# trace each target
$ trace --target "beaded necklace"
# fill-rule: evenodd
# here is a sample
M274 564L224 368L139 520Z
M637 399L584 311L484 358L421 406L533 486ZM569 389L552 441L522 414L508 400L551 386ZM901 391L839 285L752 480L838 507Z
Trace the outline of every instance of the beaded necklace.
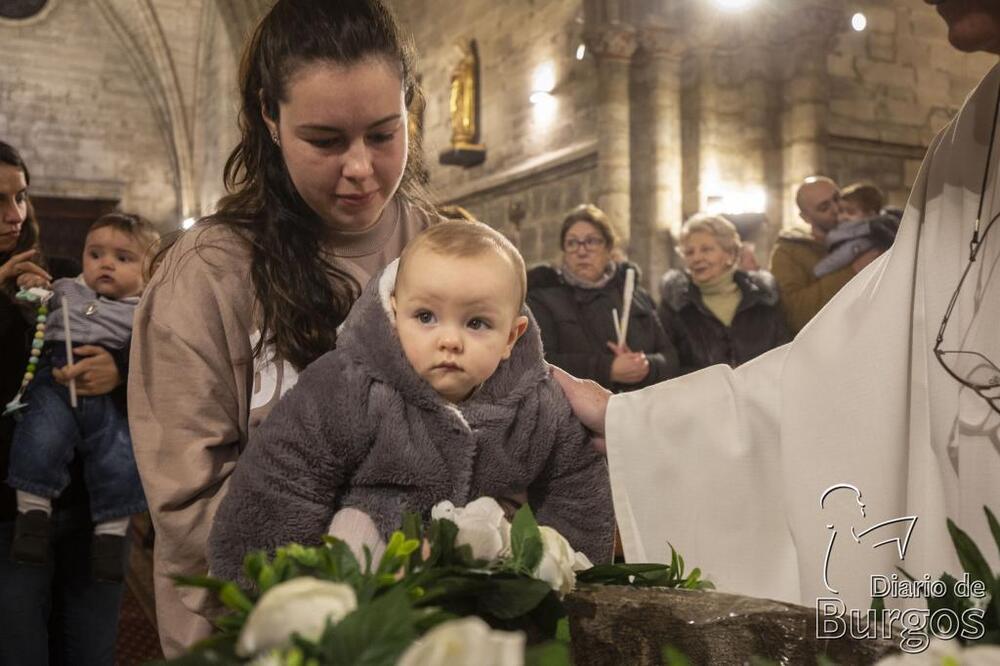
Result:
M20 402L22 397L35 375L44 343L44 338L48 313L48 302L54 293L49 290L38 288L22 289L16 294L16 299L37 304L35 320L35 331L32 341L29 359L19 390L12 400L6 405L3 415L12 414L25 407L27 403Z

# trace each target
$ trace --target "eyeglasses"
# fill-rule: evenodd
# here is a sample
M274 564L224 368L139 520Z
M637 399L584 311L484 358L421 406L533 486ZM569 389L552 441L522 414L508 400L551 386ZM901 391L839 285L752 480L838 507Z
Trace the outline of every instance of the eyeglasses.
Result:
M980 237L975 240L971 250L970 259L951 298L941 323L933 350L939 363L956 381L972 390L985 400L994 411L1000 412L1000 370L994 362L982 353L973 351L946 350L941 348L946 328L964 283L990 231L1000 216L999 214L991 219Z
M1000 367L981 352L972 351L946 350L941 348L945 331L965 280L970 272L989 233L1000 215L992 217L980 236L979 231L995 137L997 121L1000 114L1000 92L998 92L997 105L994 116L978 208L972 238L970 242L970 258L952 295L941 323L933 350L938 361L945 371L961 384L972 390L986 401L993 410L1000 413Z
M565 241L563 248L567 252L575 252L583 246L589 251L598 249L603 247L607 244L604 238L597 236L591 236L581 240L571 238Z

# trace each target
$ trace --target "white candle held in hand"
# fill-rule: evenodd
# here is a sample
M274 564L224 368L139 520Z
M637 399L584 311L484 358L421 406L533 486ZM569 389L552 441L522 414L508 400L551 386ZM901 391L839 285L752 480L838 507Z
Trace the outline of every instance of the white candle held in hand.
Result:
M619 346L627 345L627 335L629 319L635 284L635 271L632 267L626 270L623 298L623 310L620 328Z
M67 298L64 295L61 300L65 338L67 365L71 365L74 363L70 327L70 321ZM75 409L77 406L77 400L75 379L71 379L69 383L70 401L71 406Z

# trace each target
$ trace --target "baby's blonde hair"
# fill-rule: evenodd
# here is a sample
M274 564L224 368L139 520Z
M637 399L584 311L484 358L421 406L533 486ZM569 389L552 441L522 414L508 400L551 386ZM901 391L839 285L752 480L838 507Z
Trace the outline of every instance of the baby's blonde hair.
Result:
M446 257L467 258L481 256L489 252L494 252L509 263L516 279L519 298L517 305L519 312L525 301L526 293L526 270L524 261L516 247L504 236L484 223L473 221L450 220L434 224L421 233L406 245L400 257L398 275L402 276L408 258L421 249L427 249Z

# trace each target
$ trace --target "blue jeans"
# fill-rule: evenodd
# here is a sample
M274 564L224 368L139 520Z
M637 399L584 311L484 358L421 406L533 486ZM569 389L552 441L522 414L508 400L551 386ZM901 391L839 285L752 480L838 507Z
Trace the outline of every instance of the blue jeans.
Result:
M132 449L127 420L108 395L78 397L78 406L75 410L70 406L68 388L57 383L52 375L51 365L42 362L23 399L27 405L14 431L7 483L14 488L47 498L58 497L70 482L69 464L75 454L80 455L83 461L85 484L88 490L93 521L98 523L146 511L147 507Z
M111 666L114 662L120 606L124 588L124 583L95 582L89 573L92 526L86 510L67 510L53 513L49 563L44 566L18 564L9 560L9 554L14 531L14 522L0 523L0 666Z

